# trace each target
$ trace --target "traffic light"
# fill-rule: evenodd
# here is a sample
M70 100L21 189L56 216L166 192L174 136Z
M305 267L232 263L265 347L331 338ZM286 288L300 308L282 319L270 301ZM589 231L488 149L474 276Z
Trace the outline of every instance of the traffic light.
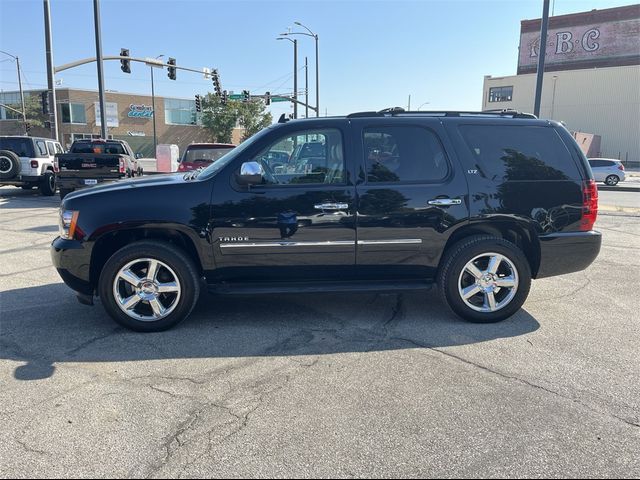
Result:
M222 94L220 80L219 74L217 69L212 69L212 70L211 74L214 87L215 95L219 97L221 97Z
M50 92L46 91L41 92L42 113L46 115L50 113L49 108L49 93Z
M243 90L243 102L248 103L250 100L250 92L247 90Z
M228 100L228 92L225 90L224 90L221 95L221 103L222 105L226 105Z
M122 58L120 59L121 65L121 70L125 73L131 73L130 65L130 61L128 58L124 59ZM120 57L125 57L129 57L129 50L124 48L121 48L120 55Z
M169 58L167 62L168 68L168 75L169 79L174 80L176 80L176 71L177 71L175 67L176 63L176 59L174 58Z
M200 113L201 111L201 98L199 94L196 94L195 97L195 108L197 113Z
M31 124L28 122L26 122L25 125L25 129L27 134L29 134L31 130Z
M271 97L270 92L267 91L264 97L265 105L268 106L271 104Z

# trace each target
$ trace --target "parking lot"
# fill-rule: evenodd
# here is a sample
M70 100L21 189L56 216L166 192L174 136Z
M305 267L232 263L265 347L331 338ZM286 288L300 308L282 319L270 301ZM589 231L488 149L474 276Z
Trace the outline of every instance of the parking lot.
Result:
M245 297L203 297L191 318L169 332L139 335L116 326L100 306L81 306L50 264L49 245L57 233L58 197L41 197L34 191L0 187L0 472L2 477L294 477L454 477L640 477L640 385L639 324L640 209L625 199L625 208L616 209L616 192L608 192L595 228L603 232L603 248L596 262L584 272L535 281L523 310L503 323L476 326L456 319L439 300L436 291L395 294L312 294Z

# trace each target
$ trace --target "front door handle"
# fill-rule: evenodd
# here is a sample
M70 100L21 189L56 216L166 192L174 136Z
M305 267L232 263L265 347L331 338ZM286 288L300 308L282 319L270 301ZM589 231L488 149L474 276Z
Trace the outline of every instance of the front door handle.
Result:
M314 208L320 210L345 210L349 208L349 205L346 203L321 203L323 204L318 204L314 205Z
M436 198L438 199L429 200L428 203L429 205L444 206L458 205L462 204L462 200L458 198L454 199L446 198Z

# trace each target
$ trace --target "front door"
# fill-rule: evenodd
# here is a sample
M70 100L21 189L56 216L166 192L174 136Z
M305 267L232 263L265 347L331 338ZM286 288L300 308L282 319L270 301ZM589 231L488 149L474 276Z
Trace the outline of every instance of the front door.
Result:
M358 202L357 231L357 262L359 274L369 277L430 278L434 276L440 257L452 228L468 219L467 183L461 170L450 153L446 136L438 119L421 118L418 122L409 118L394 118L391 123L386 119L354 119L354 137L359 137L357 156L360 160L361 169L357 186Z
M346 123L328 121L327 127L303 129L298 125L280 127L264 140L265 147L234 164L229 181L215 182L212 208L214 252L216 261L216 281L258 281L263 280L284 281L304 278L317 279L339 279L352 275L355 268L355 187L349 178L346 157ZM233 182L243 162L256 161L262 165L265 179L261 185L246 187Z

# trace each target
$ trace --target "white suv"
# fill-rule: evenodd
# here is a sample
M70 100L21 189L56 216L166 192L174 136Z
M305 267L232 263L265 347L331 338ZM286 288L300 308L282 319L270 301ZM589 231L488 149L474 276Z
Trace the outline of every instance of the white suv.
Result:
M606 185L613 186L619 182L625 180L625 171L623 163L617 159L595 158L588 159L588 160L594 175L595 180L598 182L604 182Z
M35 187L39 187L42 194L47 196L54 195L56 190L56 183L54 171L54 158L57 153L65 153L60 143L52 139L38 137L18 136L0 136L0 186L7 185L19 186L26 190Z

